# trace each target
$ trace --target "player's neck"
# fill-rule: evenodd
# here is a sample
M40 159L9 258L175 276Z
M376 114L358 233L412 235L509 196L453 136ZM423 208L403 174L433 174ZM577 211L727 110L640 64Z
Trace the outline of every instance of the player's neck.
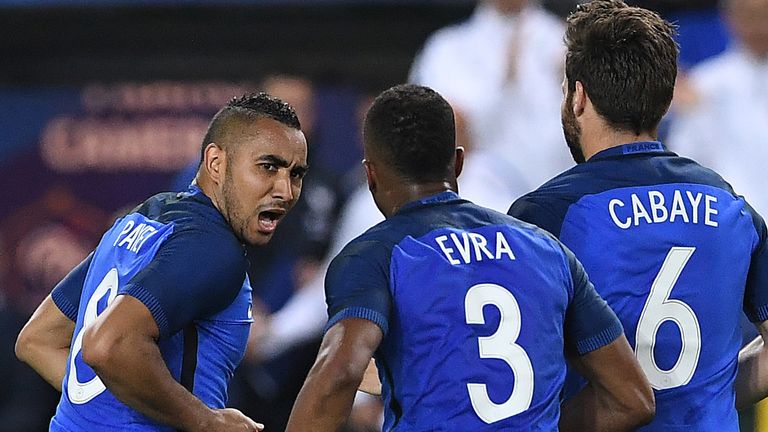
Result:
M588 160L597 153L609 148L624 144L641 141L657 141L657 135L655 131L636 134L631 131L621 130L617 130L605 124L592 128L583 128L583 132L581 136L581 144L585 159Z
M222 210L220 207L218 198L215 192L215 189L211 179L204 175L198 173L195 178L195 183L202 192L205 195L209 198L216 209L221 212Z
M455 182L445 181L440 182L422 183L417 184L411 183L402 183L391 189L387 195L382 211L387 218L393 215L401 208L408 203L429 197L436 194L448 191L458 192Z

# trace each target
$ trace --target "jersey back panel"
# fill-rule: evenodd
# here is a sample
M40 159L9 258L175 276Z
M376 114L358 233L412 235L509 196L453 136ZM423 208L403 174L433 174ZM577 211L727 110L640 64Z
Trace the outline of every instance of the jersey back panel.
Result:
M583 264L596 288L618 315L640 364L654 387L656 398L656 416L652 424L639 430L667 431L686 430L709 431L738 431L733 384L741 341L740 321L751 260L760 240L754 214L720 177L692 161L664 151L636 154L630 151L623 155L618 147L561 175L513 205L509 213L535 223L538 217L572 250ZM570 380L566 396L572 395L580 380ZM535 216L534 206L543 216ZM555 220L545 221L555 214Z

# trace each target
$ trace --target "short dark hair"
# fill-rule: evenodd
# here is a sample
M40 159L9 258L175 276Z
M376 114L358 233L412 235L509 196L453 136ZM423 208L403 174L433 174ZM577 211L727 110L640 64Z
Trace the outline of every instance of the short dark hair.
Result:
M569 94L574 91L576 80L582 83L597 112L613 127L620 130L629 130L637 133L654 131L671 104L677 71L678 46L674 40L675 26L667 22L654 12L637 7L632 7L619 0L595 0L578 6L568 18L565 40L567 46L566 73Z
M407 84L395 86L381 93L374 101L365 118L364 132L366 145L372 145L377 153L386 159L403 178L418 183L442 180L450 171L456 148L454 114L452 108L444 98L428 87Z
M235 120L252 120L257 117L270 118L297 130L301 129L300 122L294 109L287 103L264 92L246 94L241 97L234 97L222 108L216 113L209 125L201 146L201 164L204 157L205 148L212 142L223 144L222 139L225 135L230 124Z

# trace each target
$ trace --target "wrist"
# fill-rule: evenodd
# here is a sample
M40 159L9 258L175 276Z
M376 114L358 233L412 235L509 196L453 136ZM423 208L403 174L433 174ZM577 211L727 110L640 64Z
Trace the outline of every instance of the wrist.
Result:
M187 417L188 421L185 422L184 429L189 432L202 432L216 429L212 426L217 422L217 412L200 402L200 407L195 410L194 414Z

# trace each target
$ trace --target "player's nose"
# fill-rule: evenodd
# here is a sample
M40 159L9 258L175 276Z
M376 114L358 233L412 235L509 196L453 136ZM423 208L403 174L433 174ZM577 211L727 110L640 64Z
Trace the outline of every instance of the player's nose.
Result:
M292 201L294 198L290 172L287 170L282 170L275 178L272 187L272 198L284 201Z

